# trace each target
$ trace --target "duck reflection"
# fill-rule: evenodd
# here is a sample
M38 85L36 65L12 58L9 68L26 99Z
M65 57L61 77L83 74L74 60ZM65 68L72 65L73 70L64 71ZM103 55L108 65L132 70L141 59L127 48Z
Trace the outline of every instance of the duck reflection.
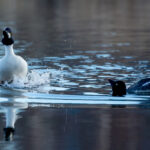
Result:
M19 117L18 118L18 114L22 111L20 110L28 108L28 103L24 102L16 102L15 99L10 99L6 102L1 103L0 108L5 111L2 111L5 113L6 123L6 127L4 129L5 140L8 141L12 140L15 132L15 123Z

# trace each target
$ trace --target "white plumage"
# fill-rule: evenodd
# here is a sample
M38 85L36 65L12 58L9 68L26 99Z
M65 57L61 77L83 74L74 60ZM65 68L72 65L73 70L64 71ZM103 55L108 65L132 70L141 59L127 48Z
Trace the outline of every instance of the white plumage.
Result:
M15 78L13 77L24 78L27 74L28 70L28 66L27 63L22 57L15 54L13 48L13 43L11 44L7 44L6 42L6 45L4 40L4 42L2 41L3 45L4 43L5 51L5 56L0 59L0 81L1 83L5 81L10 82ZM9 32L8 36L10 34Z

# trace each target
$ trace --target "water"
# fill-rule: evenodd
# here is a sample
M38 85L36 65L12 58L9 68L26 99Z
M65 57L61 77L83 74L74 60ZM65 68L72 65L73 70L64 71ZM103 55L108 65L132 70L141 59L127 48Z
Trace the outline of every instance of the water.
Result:
M14 33L15 41L15 52L25 58L29 65L29 72L27 76L24 80L15 79L12 84L6 84L0 88L0 150L18 150L65 149L77 150L81 149L98 150L96 149L108 150L112 149L119 150L148 150L150 146L149 142L150 118L149 114L150 106L150 98L149 94L143 95L128 95L124 97L111 97L111 88L108 82L108 78L124 80L128 86L143 78L149 77L150 71L149 50L150 46L149 41L150 32L149 27L150 26L149 1L135 0L137 1L101 0L62 0L35 0L26 1L22 0L1 0L0 5L0 30L7 26L11 27ZM5 141L3 129L8 123L13 123L15 127L15 134L9 141ZM4 56L4 50L2 44L0 44L0 57Z

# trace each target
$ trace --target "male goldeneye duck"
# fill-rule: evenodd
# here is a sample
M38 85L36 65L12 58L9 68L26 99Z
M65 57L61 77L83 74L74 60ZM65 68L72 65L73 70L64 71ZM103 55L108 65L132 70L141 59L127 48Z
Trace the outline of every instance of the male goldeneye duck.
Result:
M126 88L125 82L121 81L116 81L109 79L110 85L111 83L112 91L112 96L123 96L127 94L125 93L131 93L129 94L136 93L145 93L146 91L150 92L150 78L145 78L147 79L142 79L136 83L132 85L127 89Z
M4 83L6 80L8 83L13 81L14 77L23 78L27 75L28 70L28 66L27 63L22 57L15 54L13 48L14 40L12 36L12 32L10 28L5 28L3 31L2 45L3 43L5 50L5 56L3 56L0 60L0 83Z

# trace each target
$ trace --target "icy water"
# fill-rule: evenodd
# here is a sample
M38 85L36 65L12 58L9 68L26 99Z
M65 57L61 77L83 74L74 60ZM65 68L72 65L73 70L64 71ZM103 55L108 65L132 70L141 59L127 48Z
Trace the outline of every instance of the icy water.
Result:
M150 1L146 0L127 0L125 1L113 0L19 0L0 0L0 26L1 34L4 27L8 26L12 28L15 39L14 49L17 54L25 58L29 66L29 72L25 80L16 79L11 85L6 84L0 88L0 150L47 150L51 149L56 150L100 150L150 150L150 98L149 93L142 95L128 95L124 97L111 97L111 88L108 82L108 78L117 79L125 81L128 87L137 81L143 78L149 77L150 71L149 51L150 47ZM13 124L15 128L14 136L10 137L10 141L5 141L5 136L3 130L9 124ZM2 44L0 44L0 57L4 56L4 49Z

